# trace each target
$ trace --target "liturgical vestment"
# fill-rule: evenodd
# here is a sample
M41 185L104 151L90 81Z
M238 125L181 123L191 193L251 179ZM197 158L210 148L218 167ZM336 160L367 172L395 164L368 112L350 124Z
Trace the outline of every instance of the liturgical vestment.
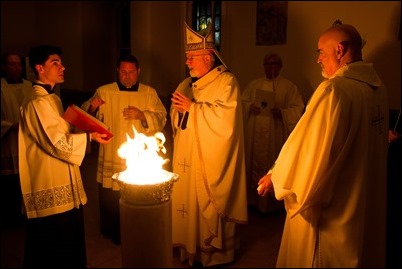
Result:
M370 267L385 267L386 162L387 158L388 112L386 92L371 63L356 62L343 66L331 77L320 84L309 101L305 112L286 142L272 170L272 179L277 199L284 199L287 215L277 263L277 267L331 267L337 268Z
M22 83L13 84L7 83L6 78L1 78L1 175L19 174L18 163L18 137L17 132L14 133L10 130L13 124L19 122L19 117L20 107L24 99L30 96L32 89L32 82L24 79L23 78Z
M118 191L120 188L117 182L112 180L113 175L126 169L125 159L121 158L118 154L118 150L127 140L127 135L134 139L134 127L137 132L150 136L162 131L165 125L167 112L155 89L145 84L139 83L138 91L121 91L116 81L102 86L97 89L93 97L82 104L82 108L87 111L93 98L98 97L105 101L104 105L99 106L96 116L110 128L110 130L114 135L110 143L106 144L100 145L98 159L97 182L102 184L103 188L111 188ZM143 111L148 126L144 127L140 120L125 120L123 114L123 109L129 106L134 106Z
M194 101L188 113L180 113L172 106L170 112L174 137L173 170L180 177L173 187L172 202L173 244L185 248L191 260L197 254L197 259L205 266L225 263L233 261L235 227L235 223L247 223L247 208L244 149L241 101L239 87L236 79L222 64L192 83L191 78L186 79L175 89Z
M81 133L73 134L71 125L61 117L64 112L61 100L55 93L49 94L42 86L37 85L33 87L33 96L31 101L22 105L19 136L19 162L22 193L26 212L28 218L37 218L62 213L85 204L87 200L79 168L84 158L87 144L87 133Z
M270 79L263 77L251 81L242 94L244 127L245 133L246 165L247 169L248 205L256 205L262 213L269 212L283 207L283 203L280 203L270 194L266 196L259 196L256 190L259 179L267 172L267 167L271 167L275 161L284 143L302 115L304 108L304 104L301 96L295 84L289 80L279 75L274 79ZM250 105L253 103L263 109L261 110L268 110L256 115L250 113ZM272 108L277 108L281 110L281 117L274 117L270 110ZM272 100L265 99L260 93L270 94Z

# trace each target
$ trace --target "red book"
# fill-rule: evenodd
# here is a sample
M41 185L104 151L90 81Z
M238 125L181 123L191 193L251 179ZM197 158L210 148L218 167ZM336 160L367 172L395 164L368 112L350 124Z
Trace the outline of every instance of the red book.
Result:
M113 137L113 134L109 131L109 127L105 124L79 107L73 104L70 104L63 115L63 118L71 124L85 132L97 132L101 134L107 134L107 139Z

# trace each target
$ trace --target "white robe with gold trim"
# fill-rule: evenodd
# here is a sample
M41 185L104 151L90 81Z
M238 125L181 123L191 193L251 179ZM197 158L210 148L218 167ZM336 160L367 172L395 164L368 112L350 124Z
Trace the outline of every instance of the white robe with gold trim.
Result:
M385 267L386 181L388 118L387 93L371 63L357 62L341 68L328 80L321 83L312 96L304 114L284 145L272 171L272 179L277 199L284 199L287 212L287 216L276 267L349 267Z
M189 111L186 116L180 116L172 105L170 113L174 135L173 172L179 175L178 181L174 184L172 197L173 245L183 247L186 251L187 257L182 258L196 259L202 262L204 266L209 266L233 261L235 228L235 223L247 223L247 206L243 130L241 101L239 87L236 78L221 65L212 70L192 84L190 78L185 79L175 90L194 100Z

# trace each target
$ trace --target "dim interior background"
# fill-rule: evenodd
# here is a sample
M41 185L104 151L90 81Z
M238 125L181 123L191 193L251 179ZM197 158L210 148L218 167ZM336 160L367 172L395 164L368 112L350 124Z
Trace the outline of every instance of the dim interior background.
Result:
M121 49L130 51L139 58L141 66L141 76L140 80L155 87L168 109L171 94L179 83L186 75L184 48L184 21L190 20L193 1L1 1L1 53L14 50L25 57L31 46L44 43L62 46L64 53L63 61L66 67L65 82L60 87L59 91L66 106L70 102L79 105L91 96L97 87L115 80L116 70L115 62ZM266 53L275 52L282 56L284 64L282 74L294 82L298 87L306 103L322 78L320 66L316 63L317 55L317 39L320 33L338 19L355 26L367 42L363 50L364 58L374 63L377 70L389 90L389 105L391 110L399 110L401 105L401 45L400 41L401 1L287 1L286 43L276 45L257 45L257 7L259 3L268 1L221 1L221 41L220 52L225 62L238 79L242 90L249 81L263 75L262 59ZM250 240L249 247L264 251L270 245L258 236L263 229L255 231ZM100 249L91 248L89 255L102 256L104 252L113 252L116 248L106 248L97 241L92 244ZM258 262L260 256L265 252L258 252L251 256L246 257ZM87 223L96 222L96 216L89 213ZM8 259L22 254L17 251L12 251ZM263 263L253 267L271 267ZM265 226L269 221L260 220ZM400 203L394 210L400 211ZM94 263L92 267L103 267ZM6 249L2 242L2 252ZM267 241L271 238L262 237Z
M121 49L129 50L139 58L141 65L141 80L155 87L163 100L168 104L170 95L186 74L184 47L184 20L190 20L193 1L5 1L1 1L1 52L16 50L25 56L31 46L43 43L49 43L61 46L65 51L63 60L66 67L65 83L61 87L61 91L66 90L93 93L97 87L115 80L115 62ZM399 109L401 100L400 12L401 8L401 1L287 1L286 43L278 45L257 45L257 3L271 1L221 1L221 37L220 52L225 62L237 77L242 88L252 79L263 75L262 60L264 55L269 52L277 52L282 56L284 64L282 74L297 84L306 103L322 78L320 67L316 62L317 39L319 34L337 19L355 26L367 41L363 52L366 59L374 62L377 70L389 89L389 103L391 109Z

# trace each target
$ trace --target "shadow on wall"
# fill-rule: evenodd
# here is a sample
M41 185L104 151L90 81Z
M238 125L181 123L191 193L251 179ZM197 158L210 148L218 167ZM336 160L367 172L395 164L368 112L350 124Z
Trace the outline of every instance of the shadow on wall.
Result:
M400 109L401 105L401 76L400 78L401 70L401 45L400 41L394 40L396 41L390 41L383 44L373 51L372 55L367 55L367 60L373 62L375 68L383 82L388 89L388 93L389 107L392 109ZM390 68L390 66L398 67L396 68ZM391 64L390 65L390 61L395 63Z
M61 88L60 91L60 97L62 101L63 105L63 108L66 109L70 104L74 104L78 106L81 106L83 102L87 101L89 99L93 96L93 92L85 92L80 90L74 89L69 89Z

